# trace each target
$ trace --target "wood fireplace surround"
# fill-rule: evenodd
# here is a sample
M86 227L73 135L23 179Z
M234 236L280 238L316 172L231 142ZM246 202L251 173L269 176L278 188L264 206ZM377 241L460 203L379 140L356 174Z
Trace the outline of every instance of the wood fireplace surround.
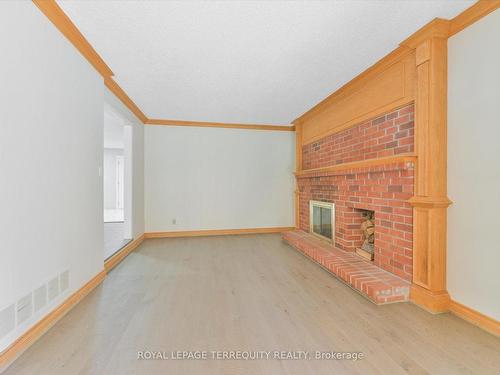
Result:
M410 300L432 312L448 312L450 300L446 287L446 210L451 203L447 196L446 168L447 164L446 132L447 42L452 25L448 20L435 19L400 44L398 48L294 121L296 133L296 229L302 233L308 231L308 200L331 201L336 204L336 247L351 253L358 239L357 208L375 211L375 265L411 284Z

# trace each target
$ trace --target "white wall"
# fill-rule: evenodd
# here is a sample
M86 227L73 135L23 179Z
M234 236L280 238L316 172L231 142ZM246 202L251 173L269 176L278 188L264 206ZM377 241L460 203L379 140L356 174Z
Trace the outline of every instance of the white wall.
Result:
M103 269L102 180L97 171L102 164L103 130L103 80L94 69L50 22L32 2L0 2L0 43L3 52L0 61L0 181L0 227L2 243L0 251L0 312L65 270L69 270L69 287L32 316L11 331L0 337L0 351L4 349L36 322Z
M104 94L105 106L107 111L113 111L125 120L127 125L132 126L132 213L132 232L133 238L137 238L144 233L144 129L145 127L129 109L123 105L123 103L117 99L115 95L105 87ZM125 212L126 217L129 214Z
M104 148L119 149L124 149L124 122L123 118L116 113L116 111L111 110L109 106L106 104L104 114Z
M163 126L145 126L145 202L146 232L217 229L230 229L289 226L294 226L294 133L233 129Z
M500 30L500 9L491 14L449 39L448 138L448 189L450 198L454 203L449 209L448 234L447 276L448 288L452 299L492 317L500 320L500 177L500 50L499 46Z
M104 148L103 171L104 200L104 209L116 209L117 196L116 191L116 180L117 176L116 165L116 160L117 156L123 156L124 154L123 149L108 149Z

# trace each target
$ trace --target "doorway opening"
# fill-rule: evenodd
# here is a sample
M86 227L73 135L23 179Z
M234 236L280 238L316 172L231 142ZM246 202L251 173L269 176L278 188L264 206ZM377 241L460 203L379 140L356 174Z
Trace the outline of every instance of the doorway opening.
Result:
M132 237L132 166L132 126L117 113L107 106L104 112L103 184L104 259L107 259L131 241Z

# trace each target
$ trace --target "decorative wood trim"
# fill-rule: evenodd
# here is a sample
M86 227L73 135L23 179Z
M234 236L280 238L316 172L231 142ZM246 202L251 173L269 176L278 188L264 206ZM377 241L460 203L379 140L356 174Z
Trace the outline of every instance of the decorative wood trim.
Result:
M333 172L354 169L359 168L363 168L380 165L386 164L405 163L416 163L417 157L413 154L402 154L398 155L380 158L370 159L347 163L344 163L326 167L302 170L295 173L297 178L304 178L314 174Z
M30 346L38 339L80 301L101 283L106 278L106 271L104 269L68 298L60 305L38 322L19 338L0 354L0 373L4 370Z
M414 49L421 44L431 38L437 37L438 38L447 38L449 34L450 26L450 22L451 21L439 18L435 18L417 31L405 40L399 44L402 46L406 46L412 49Z
M497 9L500 8L500 0L480 0L455 17L450 21L449 37L454 35Z
M460 318L465 320L495 335L500 337L500 322L494 319L455 301L451 300L449 307L450 312L454 314Z
M187 237L210 236L230 235L249 234L279 233L294 230L296 227L270 227L268 228L256 228L234 229L210 230L179 231L163 232L149 232L145 233L145 238L166 238Z
M302 124L299 120L294 123L295 127L295 153L296 151L295 170L298 174L302 169ZM295 184L295 227L298 229L300 226L300 196L299 187L296 179Z
M410 289L410 301L421 307L427 311L434 314L439 313L447 312L449 310L450 302L450 297L447 291L433 291L426 288L413 283Z
M58 5L55 0L32 0L33 2L103 77L106 86L145 124L154 125L192 126L284 131L295 131L294 126L284 126L252 124L241 124L206 122L154 119L149 119L130 98L120 86L111 78L114 74L104 61L70 19ZM294 121L305 121L323 111L332 103L350 95L365 85L367 81L373 78L391 65L413 52L407 45L418 42L417 38L425 38L425 33L422 29L411 37L404 41L402 45L336 91ZM438 23L443 34L447 37L455 34L500 7L500 0L480 0L450 21L439 19L432 21L427 27L435 30ZM334 132L342 130L357 123L377 116L397 106L405 105L413 101L413 93L405 92L406 97L396 102L390 103L364 115L351 120L332 131L319 135L310 141L323 137Z
M396 108L406 105L414 101L415 63L415 51L405 46L401 46L335 92L293 122L302 124L302 144L309 143L326 136L343 130L367 120L374 118Z
M415 106L415 151L417 158L415 181L415 196L409 201L413 206L413 283L410 297L413 302L434 313L447 311L449 306L449 297L446 287L446 256L447 208L451 202L447 196L447 40L449 33L450 22L442 19L435 19L401 43L415 50L416 83Z
M133 251L144 241L145 235L143 234L132 241L104 262L104 266L107 273L108 273Z
M303 147L302 138L302 123L300 122L296 122L294 123L295 127L295 146L296 158L295 163L296 161L295 169L297 172L301 170L302 170L302 145Z
M296 178L295 185L296 185L294 193L295 195L295 229L300 229L300 191L297 183L297 179Z
M500 7L500 0L479 0L479 1L451 20L440 19L438 18L432 21L401 43L400 46L326 98L296 119L293 123L300 122L304 123L316 116L325 111L336 102L348 97L357 91L365 88L366 83L375 78L385 70L394 64L403 60L409 55L416 52L416 46L421 42L431 37L447 38L455 34ZM389 103L385 106L379 108L363 116L355 118L356 114L353 115L353 119L347 122L341 126L312 138L305 136L308 143L332 133L337 132L370 118L373 118L390 110L398 106L402 106L410 103L413 99L412 86L404 94L408 96L397 103ZM411 75L411 70L405 73ZM409 82L412 83L411 76Z
M296 127L288 125L276 125L254 124L226 123L211 122L191 121L180 120L160 119L149 119L144 123L147 125L181 126L202 127L229 128L255 130L282 131L294 131Z
M188 121L159 119L149 119L118 84L113 79L114 74L104 61L82 34L71 20L58 5L55 0L32 0L33 2L59 30L80 52L101 75L107 88L144 124L153 125L190 126L246 129L276 131L295 131L295 126L283 126L259 124L244 124Z
M450 206L453 202L450 199L446 198L436 198L428 197L414 196L408 201L413 207L434 208L446 208Z
M105 77L104 83L109 90L114 93L117 98L144 124L148 121L148 118L130 98L120 86L114 81L112 77Z
M112 71L70 19L58 5L55 0L32 0L33 2L56 27L80 52L99 73L105 78L109 77L114 75Z
M54 25L75 47L99 73L103 77L105 85L123 102L125 106L129 108L139 119L143 124L148 119L144 114L132 100L128 96L125 92L112 78L114 74L104 61L87 40L71 20L58 5L55 0L31 0Z
M324 99L299 117L292 122L294 123L299 121L303 122L325 109L325 107L329 106L331 102L337 100L338 98L347 96L351 93L363 87L367 79L370 79L398 61L412 52L411 50L405 47L399 47L387 55L370 67Z

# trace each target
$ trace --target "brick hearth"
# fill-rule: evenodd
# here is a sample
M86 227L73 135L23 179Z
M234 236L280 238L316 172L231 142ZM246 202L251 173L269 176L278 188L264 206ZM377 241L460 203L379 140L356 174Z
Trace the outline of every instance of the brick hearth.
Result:
M303 231L298 230L283 233L283 239L295 248L319 264L352 287L357 290L377 304L383 304L408 301L410 284L404 280L376 266L371 262L364 260L352 253L338 249L326 242L315 238L314 236Z

